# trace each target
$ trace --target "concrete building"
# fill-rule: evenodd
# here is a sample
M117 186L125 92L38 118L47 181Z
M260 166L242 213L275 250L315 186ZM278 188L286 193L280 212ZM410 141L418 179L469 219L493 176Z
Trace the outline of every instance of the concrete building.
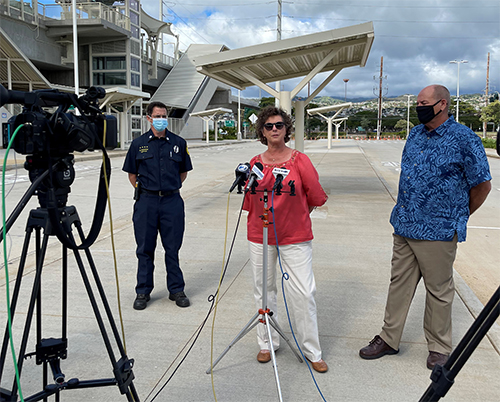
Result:
M36 1L0 0L0 83L7 89L27 91L51 88L73 93L77 91L82 94L91 86L100 86L106 89L107 94L100 104L107 112L117 115L119 126L119 139L121 148L127 148L131 141L149 128L144 113L147 103L153 100L163 101L169 108L169 126L171 130L187 139L201 139L203 134L203 123L200 118L190 117L190 113L217 107L230 108L236 115L238 111L238 101L231 93L231 87L214 79L198 73L192 59L197 56L224 50L224 45L193 45L182 55L164 55L158 47L161 33L179 38L172 30L172 24L159 21L144 12L140 0L76 2L76 10L72 9L72 0L57 0L52 4L43 4ZM20 111L20 105L7 105L2 112L3 120ZM242 106L257 108L257 102L242 99ZM73 29L73 15L76 16L76 36Z

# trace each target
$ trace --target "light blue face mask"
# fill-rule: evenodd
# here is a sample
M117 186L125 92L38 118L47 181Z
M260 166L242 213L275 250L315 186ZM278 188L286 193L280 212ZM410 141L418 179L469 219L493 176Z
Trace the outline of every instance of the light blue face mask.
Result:
M168 119L166 118L153 118L152 126L158 131L162 131L166 129L168 126Z

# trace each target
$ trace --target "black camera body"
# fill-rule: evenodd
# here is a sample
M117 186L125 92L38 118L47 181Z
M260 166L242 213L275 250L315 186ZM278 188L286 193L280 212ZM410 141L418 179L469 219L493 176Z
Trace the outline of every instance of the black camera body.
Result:
M76 95L64 93L54 90L42 90L31 92L9 91L0 85L0 106L9 103L20 103L24 105L23 112L13 117L2 126L3 147L6 148L16 129L21 126L13 142L13 147L16 152L25 155L49 155L53 156L64 155L76 151L81 152L101 147L100 143L105 145L106 149L113 149L117 147L117 119L111 115L105 115L98 107L98 100L105 96L105 89L96 87L91 87L86 94L78 98ZM46 106L57 106L56 112L50 113L42 108ZM67 110L73 107L78 107L79 115Z

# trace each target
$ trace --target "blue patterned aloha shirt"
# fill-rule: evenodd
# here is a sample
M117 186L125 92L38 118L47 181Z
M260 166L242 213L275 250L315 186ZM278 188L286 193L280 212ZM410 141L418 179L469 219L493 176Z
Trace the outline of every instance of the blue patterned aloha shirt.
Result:
M459 243L466 240L466 227L469 216L469 190L482 182L491 180L488 161L481 140L472 130L456 122L451 115L446 122L429 132L422 123L411 130L402 155L401 170L397 203L392 212L390 220L395 234L413 239L440 241L451 241L457 232Z

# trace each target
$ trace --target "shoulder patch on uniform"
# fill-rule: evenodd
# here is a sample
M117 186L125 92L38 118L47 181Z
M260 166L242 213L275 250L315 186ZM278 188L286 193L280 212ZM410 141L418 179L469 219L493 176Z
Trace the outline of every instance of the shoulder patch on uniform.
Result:
M186 152L189 156L190 155L189 152L187 144L186 145Z

